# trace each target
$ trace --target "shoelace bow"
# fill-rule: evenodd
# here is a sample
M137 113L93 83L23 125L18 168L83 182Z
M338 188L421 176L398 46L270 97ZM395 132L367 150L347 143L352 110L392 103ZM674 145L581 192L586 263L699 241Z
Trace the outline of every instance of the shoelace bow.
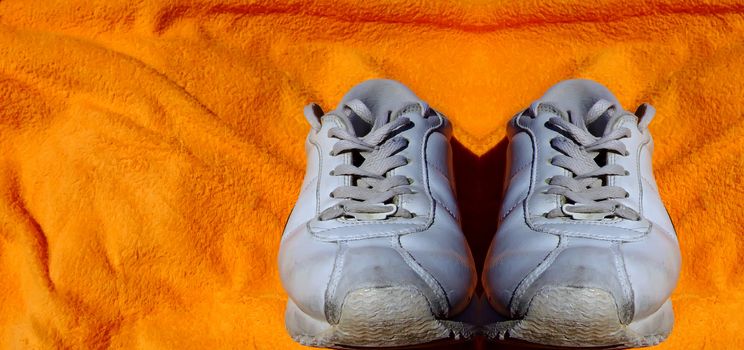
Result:
M413 193L408 177L400 175L387 175L389 171L409 163L404 156L395 154L408 146L408 140L399 136L393 136L410 123L408 118L401 115L391 121L386 118L378 115L370 132L363 137L359 137L342 128L331 128L328 135L339 140L335 143L331 152L333 156L348 152L357 152L365 159L358 167L351 164L340 164L330 173L335 176L349 175L356 179L355 185L340 186L332 191L331 197L344 199L337 204L322 211L319 216L319 220L329 220L345 216L367 220L384 219L390 216L409 218L413 215L407 210L389 202L397 195ZM358 99L347 104L348 110L357 114L367 121L374 118L369 110Z
M614 152L624 156L629 154L624 143L619 140L631 136L629 128L621 128L607 129L602 137L593 136L587 129L587 122L595 120L605 113L615 113L615 106L607 100L599 100L588 112L586 118L572 116L572 123L560 117L549 118L549 124L563 131L569 137L559 136L551 139L551 146L563 153L553 158L550 163L569 170L574 176L557 175L549 179L549 187L545 193L561 195L571 202L548 212L547 217L552 218L569 216L575 219L599 220L609 216L615 216L633 220L640 220L639 213L616 200L628 196L628 192L621 187L603 185L602 176L628 175L622 166L615 164L608 164L600 167L594 159L602 152Z

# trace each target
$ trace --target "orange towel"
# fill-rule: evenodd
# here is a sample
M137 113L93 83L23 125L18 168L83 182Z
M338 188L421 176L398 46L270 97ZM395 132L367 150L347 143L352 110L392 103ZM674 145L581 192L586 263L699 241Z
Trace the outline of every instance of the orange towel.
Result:
M609 86L628 110L647 100L659 110L651 127L657 146L654 163L660 188L679 233L685 265L673 300L677 318L675 331L661 349L744 349L744 95L744 5L739 1L609 0L491 1L460 1L295 0L280 4L269 0L67 1L4 0L0 8L0 347L16 349L54 348L203 349L234 348L276 349L298 348L283 331L285 296L280 287L275 261L282 227L298 192L304 169L303 141L308 129L300 109L313 100L330 110L348 88L366 78L387 77L400 80L453 120L457 172L466 231L480 264L496 225L490 221L498 206L500 187L485 180L502 175L505 121L557 81L571 77L592 78Z

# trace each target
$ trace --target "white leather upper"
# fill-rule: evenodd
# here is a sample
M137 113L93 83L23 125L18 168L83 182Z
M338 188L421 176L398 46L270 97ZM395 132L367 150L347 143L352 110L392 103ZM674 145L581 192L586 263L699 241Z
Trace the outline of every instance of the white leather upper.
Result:
M500 225L489 251L483 273L483 284L489 300L496 310L507 317L519 317L524 313L532 296L542 288L553 286L593 287L608 290L615 298L621 319L625 323L644 318L660 308L669 297L676 284L680 269L680 254L676 235L658 192L651 167L652 140L647 128L638 125L638 117L628 112L618 120L618 127L627 127L632 137L621 139L631 153L627 156L610 155L607 162L622 165L628 172L628 176L609 176L609 185L620 186L630 194L628 198L620 199L621 203L641 213L641 221L620 219L588 220L574 220L570 218L548 218L543 214L562 205L562 196L543 193L548 185L545 181L554 175L571 175L568 171L550 163L551 158L559 154L549 143L559 133L545 126L548 119L559 114L561 108L574 108L571 112L578 113L600 97L620 104L602 85L584 80L573 80L559 84L532 106L534 115L521 113L509 122L508 135L509 141L506 188L500 215Z
M343 127L344 121L332 112L322 117L320 130L311 129L307 142L307 171L298 200L287 222L279 253L279 266L282 283L289 296L302 311L315 318L333 323L347 293L359 288L385 287L391 284L416 286L426 296L437 316L446 317L460 312L470 300L475 286L475 271L471 254L459 225L459 214L452 187L451 152L449 144L451 129L445 118L429 108L406 88L396 82L385 80L373 80L357 85L344 99L365 97L376 113L392 113L404 103L418 103L422 108L405 114L415 125L400 133L410 144L400 153L410 160L408 164L390 171L394 175L403 175L412 180L413 194L399 195L395 204L414 213L414 218L389 217L383 220L362 220L338 219L318 221L318 213L338 202L329 195L337 187L349 183L349 176L331 176L330 171L339 164L352 162L348 154L330 156L335 139L328 137L328 128Z

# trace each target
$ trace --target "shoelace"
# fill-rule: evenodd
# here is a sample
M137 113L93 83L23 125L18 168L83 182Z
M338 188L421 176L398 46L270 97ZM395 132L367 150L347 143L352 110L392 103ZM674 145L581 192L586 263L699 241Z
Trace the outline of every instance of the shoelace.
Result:
M597 119L605 113L615 113L615 106L607 100L600 100L594 104L585 117L572 116L571 122L559 117L551 117L548 123L564 132L569 137L559 136L551 140L551 146L563 153L553 158L550 163L569 170L574 176L557 175L549 179L549 187L546 193L561 195L571 202L547 212L547 218L568 217L580 220L598 220L613 216L634 220L640 220L639 213L616 200L629 196L628 192L621 187L603 185L602 176L628 175L622 166L615 164L608 164L600 167L594 158L603 152L614 152L624 156L629 154L624 144L620 139L632 136L628 128L607 129L602 137L593 136L587 129L587 124Z
M402 115L389 122L389 116L380 116L374 118L368 108L360 101L354 100L347 104L347 109L368 121L374 120L374 125L367 135L359 137L342 128L333 128L329 130L329 137L340 139L334 144L331 154L335 156L347 152L357 152L365 159L358 167L350 164L342 164L333 169L330 175L339 176L349 175L356 179L355 185L337 187L330 195L334 198L343 198L338 204L322 211L319 216L319 220L329 220L341 217L350 216L360 220L380 220L391 216L409 218L413 215L407 210L389 202L397 195L413 193L408 177L400 175L386 175L390 171L408 163L405 157L397 153L409 145L405 138L395 135L412 122Z

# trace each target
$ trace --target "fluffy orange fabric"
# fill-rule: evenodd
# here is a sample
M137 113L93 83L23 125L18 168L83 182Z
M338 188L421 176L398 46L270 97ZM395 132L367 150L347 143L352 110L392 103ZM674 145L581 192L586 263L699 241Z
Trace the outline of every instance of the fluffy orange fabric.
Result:
M349 87L367 78L386 77L400 80L454 121L456 168L465 229L479 264L496 227L491 220L498 207L503 160L505 121L555 83L567 77L589 77L607 85L628 109L649 100L659 111L651 127L657 146L654 162L659 187L678 230L685 265L673 300L678 322L664 349L744 348L744 114L744 5L739 1L610 0L490 1L412 1L296 0L278 4L270 0L66 1L5 0L0 7L0 348L144 348L151 349L297 348L283 330L285 295L281 290L275 262L282 227L299 190L304 164L303 140L308 130L300 109L311 100L331 109Z

